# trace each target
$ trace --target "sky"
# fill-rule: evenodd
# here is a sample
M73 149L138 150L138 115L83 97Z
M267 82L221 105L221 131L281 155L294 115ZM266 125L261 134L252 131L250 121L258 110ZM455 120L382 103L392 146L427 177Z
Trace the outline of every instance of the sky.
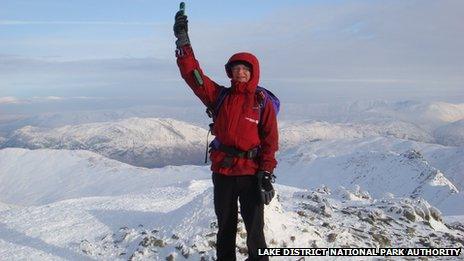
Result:
M189 32L192 45L205 73L220 84L228 86L229 80L224 71L224 64L233 53L244 51L253 52L261 62L261 85L273 90L284 102L337 102L355 100L404 100L415 99L433 101L464 102L464 35L461 28L464 23L464 1L456 0L328 1L229 1L194 0L186 2L186 10L189 20ZM0 0L0 106L63 101L88 101L88 106L108 100L108 106L150 104L167 100L183 103L195 103L196 99L180 77L174 55L173 17L178 9L179 1L133 0L94 1L28 0Z

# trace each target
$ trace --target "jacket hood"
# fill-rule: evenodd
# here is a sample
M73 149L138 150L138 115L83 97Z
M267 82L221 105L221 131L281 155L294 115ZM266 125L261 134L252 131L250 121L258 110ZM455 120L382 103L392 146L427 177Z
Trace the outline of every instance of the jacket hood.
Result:
M231 83L233 88L238 89L238 91L247 92L252 92L254 93L259 82L260 69L259 68L259 61L253 54L245 52L240 52L232 55L225 66L226 72L229 78L232 78L231 64L238 62L243 62L248 63L251 67L251 75L250 80L246 83L242 83L236 82L232 80Z

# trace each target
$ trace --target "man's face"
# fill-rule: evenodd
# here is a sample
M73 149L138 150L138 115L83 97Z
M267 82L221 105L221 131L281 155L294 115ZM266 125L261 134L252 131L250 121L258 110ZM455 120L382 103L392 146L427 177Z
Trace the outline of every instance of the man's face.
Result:
M250 80L251 76L250 68L243 64L236 64L238 65L234 65L231 69L232 75L232 80L234 80L240 82L247 82Z

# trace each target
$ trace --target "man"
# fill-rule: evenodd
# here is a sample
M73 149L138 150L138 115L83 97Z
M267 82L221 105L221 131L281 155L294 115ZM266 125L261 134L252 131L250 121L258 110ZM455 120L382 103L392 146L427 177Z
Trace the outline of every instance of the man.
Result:
M258 256L258 248L265 248L266 244L263 230L264 224L264 204L269 204L275 194L271 182L273 170L276 166L275 152L278 148L278 133L275 109L271 101L263 102L256 90L259 80L259 63L256 57L249 53L238 53L233 55L225 66L227 74L231 80L231 88L226 88L219 85L203 74L198 62L195 58L188 35L188 26L187 16L180 10L175 16L174 33L177 39L176 44L177 63L183 78L193 91L207 107L212 110L214 124L211 130L216 137L211 144L210 158L212 162L211 168L214 187L214 204L218 222L218 230L216 247L218 260L236 260L236 239L238 211L237 199L240 201L240 208L247 232L247 244L249 260L268 260L267 257ZM219 108L215 108L221 96L222 102ZM223 91L227 91L227 95L223 95Z

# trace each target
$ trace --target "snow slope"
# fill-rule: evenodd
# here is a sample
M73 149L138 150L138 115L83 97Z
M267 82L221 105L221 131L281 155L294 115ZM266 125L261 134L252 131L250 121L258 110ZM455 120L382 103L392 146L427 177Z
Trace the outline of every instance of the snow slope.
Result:
M331 188L342 186L351 188L358 186L368 191L377 198L382 197L387 197L391 194L408 197L423 197L448 215L455 214L464 215L464 197L462 193L462 170L455 169L453 163L461 164L459 156L464 156L460 150L454 159L445 157L446 150L439 151L437 147L443 146L420 143L392 138L373 137L368 138L336 140L323 140L310 142L297 147L282 151L279 156L280 162L277 170L278 180L283 184L292 185L303 184L310 187L318 186L323 183ZM418 150L428 148L429 154L435 155L434 165L446 168L445 173L430 164Z
M136 167L106 158L93 152L78 150L74 151L45 149L33 150L14 148L0 149L0 201L4 203L23 205L29 206L46 204L62 200L83 197L123 195L129 193L142 193L156 187L175 183L185 179L185 172L189 173L188 178L204 178L210 175L207 167L193 166L187 166L181 167L173 166L157 169L149 169Z
M447 177L460 191L464 191L464 161L461 159L464 159L464 146L458 147L432 146L423 149L422 152L431 164L445 173Z
M14 205L0 210L0 259L88 260L92 259L117 260L163 260L169 258L199 260L212 260L217 229L213 207L212 185L207 167L183 166L152 170L135 167L104 158L93 153L83 151L3 149L0 155L1 163L17 158L17 162L10 163L18 174L29 172L29 175L13 175L12 167L6 168L1 164L0 177L4 180L15 179L25 185L23 190L31 193L30 199L37 197L42 199L35 202L29 202L9 196L17 189L13 186L2 186L1 201L9 200ZM277 198L266 209L265 213L267 243L272 247L407 247L422 246L463 247L464 232L458 224L446 224L439 211L424 200L396 197L385 199L376 199L367 190L338 188L334 190L324 186L309 190L302 184L297 188L276 184ZM76 174L68 168L47 172L57 161L40 169L46 158L63 158L61 167L68 166L79 170L83 182L76 182ZM240 218L237 239L238 260L244 260L246 234L243 222ZM48 192L35 182L27 181L33 172L47 184ZM75 194L69 195L68 190L74 190ZM22 166L24 162L29 162L29 166Z
M434 134L435 139L441 144L452 146L464 146L464 118L463 120L459 120L440 127L435 130L433 134Z
M53 129L42 129L37 127L27 126L15 131L0 147L18 147L34 149L43 148L81 150L89 150L114 159L137 166L152 167L157 167L169 165L196 164L202 164L205 144L206 130L183 122L171 119L147 118L130 118L114 122L94 123L75 125L70 125Z

